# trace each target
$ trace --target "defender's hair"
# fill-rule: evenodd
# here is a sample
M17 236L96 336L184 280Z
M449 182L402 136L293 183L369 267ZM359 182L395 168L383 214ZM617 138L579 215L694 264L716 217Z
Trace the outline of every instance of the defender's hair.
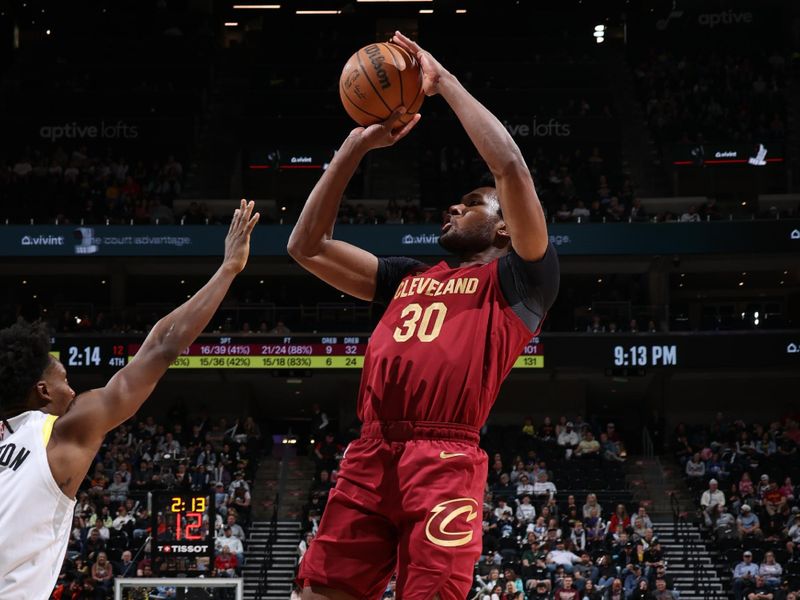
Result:
M0 331L0 416L14 407L22 407L31 389L40 379L50 363L50 335L46 325L41 322L30 323L21 319L13 325Z

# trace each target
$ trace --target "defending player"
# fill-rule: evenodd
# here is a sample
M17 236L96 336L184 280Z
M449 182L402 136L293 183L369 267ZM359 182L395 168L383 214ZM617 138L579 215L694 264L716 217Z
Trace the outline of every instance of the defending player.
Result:
M247 264L250 236L260 214L252 214L253 204L243 202L235 212L225 242L225 256L221 266L205 286L189 300L159 321L148 335L133 361L115 374L104 387L76 395L69 385L64 365L49 356L49 334L43 325L18 323L0 332L0 600L48 598L56 582L64 557L72 524L76 493L108 432L133 416L148 397L171 363L203 331L225 296L234 278Z
M536 334L557 293L559 273L556 251L549 245L545 219L529 172L519 150L502 124L426 51L398 32L392 39L418 57L424 73L425 94L440 94L450 105L495 177L496 188L476 188L451 207L439 243L457 257L460 266L451 269L444 261L431 267L407 258L382 259L331 237L342 193L366 151L394 144L414 128L419 116L397 133L390 131L394 121L353 130L310 195L289 241L289 252L301 265L338 289L362 299L386 302L389 306L373 334L366 353L358 402L358 414L363 423L361 438L351 444L342 460L337 485L331 493L319 531L302 562L297 581L304 586L303 599L379 599L389 578L397 569L397 597L403 600L462 600L469 592L474 564L480 553L482 500L487 473L487 457L478 447L479 433L502 383L525 344Z

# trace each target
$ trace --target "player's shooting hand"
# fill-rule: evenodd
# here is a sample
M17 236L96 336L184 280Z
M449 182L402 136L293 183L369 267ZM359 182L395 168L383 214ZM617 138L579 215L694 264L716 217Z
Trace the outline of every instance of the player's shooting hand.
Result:
M397 121L406 111L405 107L398 107L387 120L381 123L374 124L367 127L358 127L352 130L350 137L355 139L365 150L369 150L391 146L407 135L420 119L421 115L418 112L405 126Z
M398 45L417 58L421 66L423 74L423 90L427 96L432 96L439 93L439 84L442 78L449 73L430 53L424 50L415 42L397 30L390 41Z
M248 260L250 247L250 237L254 227L260 218L260 213L253 214L254 201L246 202L243 198L239 208L235 210L225 242L225 254L222 266L229 269L235 274L240 273L244 268Z

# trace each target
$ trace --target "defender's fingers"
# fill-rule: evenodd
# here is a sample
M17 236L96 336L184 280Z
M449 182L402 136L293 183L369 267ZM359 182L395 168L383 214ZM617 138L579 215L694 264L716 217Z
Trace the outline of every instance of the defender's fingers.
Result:
M406 108L404 106L400 106L392 112L389 118L385 120L382 124L385 127L391 130L393 124L406 112Z
M252 232L255 226L258 222L260 218L260 213L256 212L250 219L247 224L245 232L248 237Z
M421 118L421 113L417 113L413 115L411 122L410 121L401 129L395 134L393 136L394 141L398 141L404 137L414 128Z

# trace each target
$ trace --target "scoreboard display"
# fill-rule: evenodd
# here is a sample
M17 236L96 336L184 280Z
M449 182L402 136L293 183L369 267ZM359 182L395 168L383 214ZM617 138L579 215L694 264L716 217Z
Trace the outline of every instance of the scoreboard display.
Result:
M784 331L618 334L566 333L549 333L529 341L515 360L514 369L518 371L566 369L603 370L754 368L800 368L800 331ZM362 368L370 337L363 335L294 335L281 337L253 336L203 336L186 348L170 367L176 371L217 370L245 371L252 370L294 371L357 370ZM63 362L68 371L116 370L134 360L143 343L143 337L95 336L65 335L53 339L53 355Z
M250 337L224 337L202 338L188 347L171 365L171 369L357 369L362 369L369 337L351 336L287 336L276 338ZM99 336L95 338L56 338L53 348L53 355L64 363L67 368L120 368L135 358L142 345L143 340L106 339ZM543 346L537 337L526 345L515 364L515 368L544 368Z

